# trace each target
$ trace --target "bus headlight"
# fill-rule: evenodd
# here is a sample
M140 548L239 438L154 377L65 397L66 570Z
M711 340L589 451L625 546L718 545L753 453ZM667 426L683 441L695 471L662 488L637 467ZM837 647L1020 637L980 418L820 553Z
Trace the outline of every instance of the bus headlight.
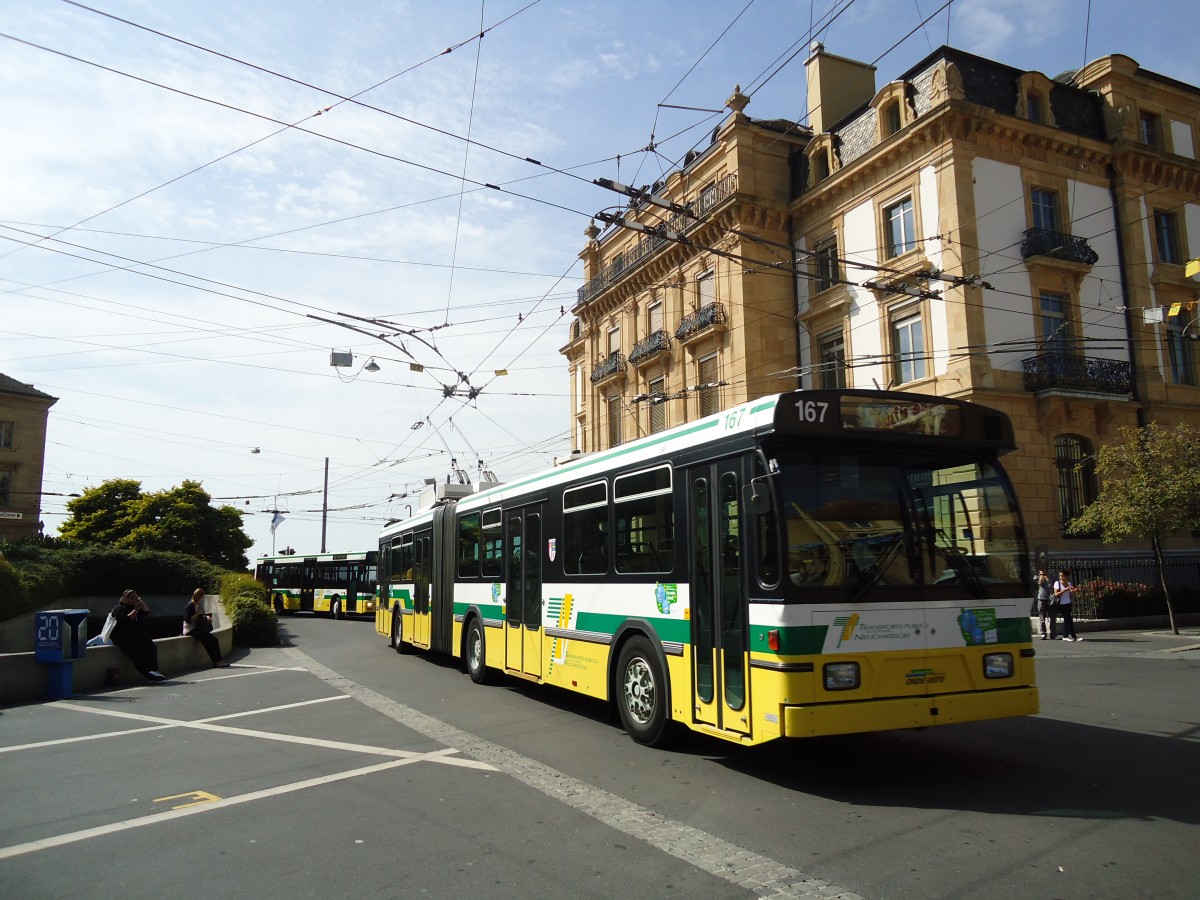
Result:
M823 668L823 679L825 689L829 691L839 691L852 690L857 688L861 685L860 668L857 662L826 663Z
M1001 653L988 653L983 656L983 666L985 678L990 679L1011 678L1014 672L1014 656L1006 651Z

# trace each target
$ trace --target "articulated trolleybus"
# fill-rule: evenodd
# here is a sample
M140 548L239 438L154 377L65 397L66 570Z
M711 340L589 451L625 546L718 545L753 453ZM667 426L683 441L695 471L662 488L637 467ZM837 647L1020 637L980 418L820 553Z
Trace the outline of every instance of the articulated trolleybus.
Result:
M361 552L302 554L261 557L256 562L255 578L266 585L271 602L277 614L289 614L299 611L309 611L339 619L349 615L372 616L376 613L378 573L376 549Z
M580 457L544 473L441 502L383 530L380 540L381 600L375 627L397 650L430 649L458 656L474 681L482 683L494 671L577 691L614 704L626 730L639 743L658 744L675 724L748 745L776 739L931 726L1037 713L1038 703L1028 611L1029 559L1016 497L998 458L1014 448L1013 428L1004 414L966 401L904 393L822 389L769 397L611 449Z

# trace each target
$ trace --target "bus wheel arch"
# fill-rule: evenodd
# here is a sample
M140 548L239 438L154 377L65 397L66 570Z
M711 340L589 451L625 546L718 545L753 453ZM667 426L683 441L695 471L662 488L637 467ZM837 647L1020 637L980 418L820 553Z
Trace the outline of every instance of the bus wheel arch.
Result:
M463 668L475 684L484 685L488 680L488 673L486 663L486 635L482 620L478 614L469 614L463 632L463 643L462 650Z
M610 701L622 726L636 742L650 746L661 746L669 740L672 729L671 700L665 653L652 628L645 622L626 622L614 636L609 673Z

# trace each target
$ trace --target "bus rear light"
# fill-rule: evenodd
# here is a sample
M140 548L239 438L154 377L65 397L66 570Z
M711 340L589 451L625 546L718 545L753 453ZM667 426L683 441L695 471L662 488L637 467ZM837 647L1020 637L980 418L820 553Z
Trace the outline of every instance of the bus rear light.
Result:
M1014 672L1014 656L1008 652L1002 653L991 653L983 655L983 665L985 678L990 679L1011 678Z
M776 629L768 630L767 639L769 649L775 652L778 652L780 648L779 631Z
M860 668L858 662L841 662L839 663L827 663L823 668L823 679L825 689L829 691L841 691L857 689L861 685Z

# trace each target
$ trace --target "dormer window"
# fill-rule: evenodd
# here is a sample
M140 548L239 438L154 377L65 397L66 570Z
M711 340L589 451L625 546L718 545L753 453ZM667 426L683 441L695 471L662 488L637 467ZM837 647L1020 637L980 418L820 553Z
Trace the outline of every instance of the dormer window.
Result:
M889 136L894 134L900 130L902 126L901 111L900 105L898 101L893 101L883 108L883 136Z
M1041 95L1031 91L1026 98L1026 107L1027 119L1034 124L1042 124L1045 118L1044 107L1044 101Z

